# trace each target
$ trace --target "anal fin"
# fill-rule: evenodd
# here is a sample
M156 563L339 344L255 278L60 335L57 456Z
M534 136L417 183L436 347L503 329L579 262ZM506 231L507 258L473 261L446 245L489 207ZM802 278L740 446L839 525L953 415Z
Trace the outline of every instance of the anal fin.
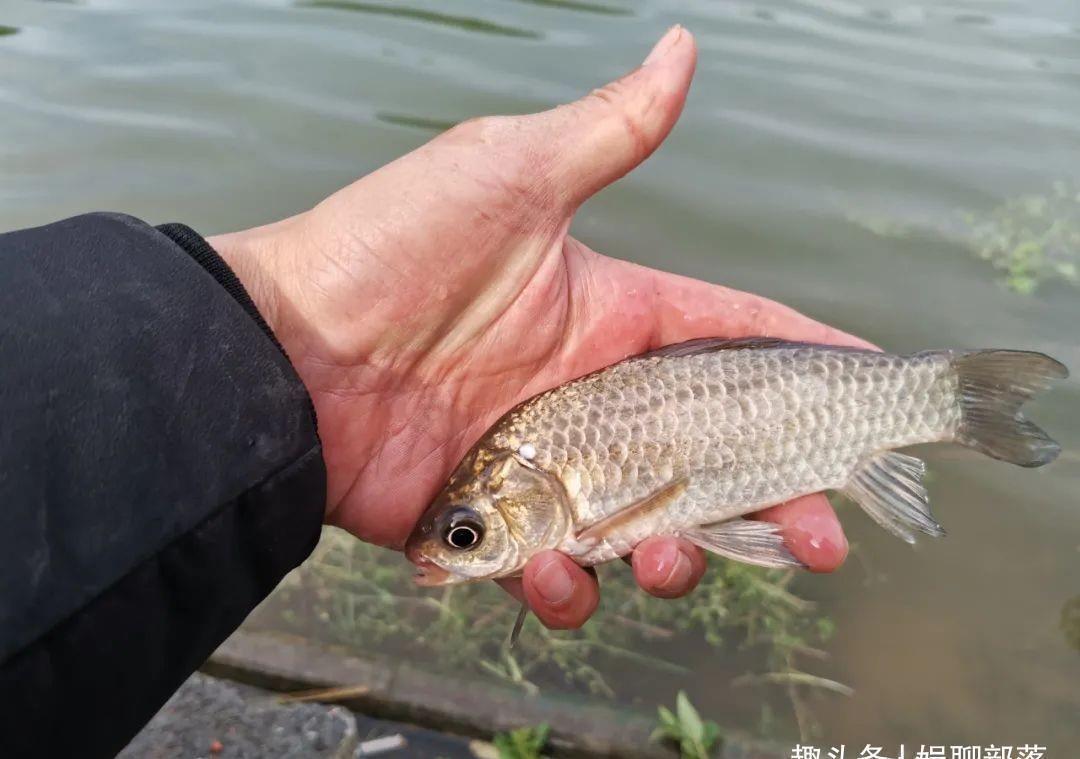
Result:
M909 543L915 543L915 531L938 537L946 533L930 512L927 492L922 480L926 465L920 459L896 452L887 451L865 460L842 491L882 527Z
M784 544L780 527L770 522L747 520L737 518L683 531L680 534L698 547L729 559L765 567L793 567L806 568L805 564L792 555Z

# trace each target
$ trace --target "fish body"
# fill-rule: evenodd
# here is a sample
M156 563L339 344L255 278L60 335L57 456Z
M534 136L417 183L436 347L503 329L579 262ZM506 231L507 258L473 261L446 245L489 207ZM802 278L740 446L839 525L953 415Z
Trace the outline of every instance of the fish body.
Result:
M768 565L796 564L772 526L739 518L764 507L821 490L843 490L888 530L911 542L915 533L944 534L930 513L922 482L923 462L893 450L918 443L957 442L1023 466L1038 466L1055 458L1059 446L1019 414L1019 404L1067 373L1063 365L1041 354L1015 351L931 351L905 356L866 350L756 338L744 340L696 340L629 359L536 396L506 413L470 451L410 538L409 552L429 584L517 574L535 551L554 547L587 566L628 554L638 542L654 534L680 534L707 549L739 560ZM447 539L453 528L453 513L460 524L457 545ZM470 529L480 538L465 548Z

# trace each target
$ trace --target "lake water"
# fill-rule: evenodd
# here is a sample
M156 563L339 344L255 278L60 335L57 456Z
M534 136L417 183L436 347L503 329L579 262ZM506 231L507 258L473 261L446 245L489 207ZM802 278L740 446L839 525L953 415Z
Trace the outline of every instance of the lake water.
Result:
M291 214L430 138L443 125L479 114L532 112L573 98L633 66L667 26L680 21L696 34L700 48L699 71L682 121L664 147L642 168L588 204L575 222L575 234L603 252L768 295L896 351L938 347L1016 347L1047 351L1080 371L1080 289L1068 282L1080 250L1069 245L1080 218L1080 4L1073 0L975 0L930 3L878 0L456 0L295 5L285 2L101 0L73 3L1 0L0 88L0 227L11 229L93 209L122 210L153 222L184 221L206 234L242 228ZM1076 756L1080 739L1080 652L1062 623L1080 588L1080 384L1070 379L1032 410L1066 448L1059 462L1046 470L1025 471L949 449L929 452L931 500L950 537L910 549L849 507L842 514L856 553L839 574L796 581L838 624L819 672L853 686L855 696L814 699L826 743L949 743L1050 745L1052 758ZM722 721L734 702L752 702L762 694L713 675L704 646L683 685L702 710ZM1013 284L972 250L1012 224ZM1042 251L1054 259L1045 279L1023 267ZM672 700L667 690L647 693L648 703Z

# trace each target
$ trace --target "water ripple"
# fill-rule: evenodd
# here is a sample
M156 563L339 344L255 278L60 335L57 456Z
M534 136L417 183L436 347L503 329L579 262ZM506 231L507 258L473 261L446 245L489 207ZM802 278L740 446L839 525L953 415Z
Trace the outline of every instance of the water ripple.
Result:
M1004 345L1045 348L1078 365L1076 290L1050 279L1030 297L1002 289L993 270L970 254L971 232L947 223L962 208L981 218L1050 186L1072 172L1080 139L1080 4L1072 0L306 0L93 0L73 5L38 2L4 3L0 39L0 229L39 223L94 206L126 211L149 219L185 221L204 231L238 229L290 215L473 115L528 112L573 99L635 65L665 25L680 21L696 34L700 49L698 74L679 125L656 157L582 209L574 228L597 248L632 260L765 293L890 347ZM919 560L850 522L854 541L869 541L877 567L892 576L883 601L967 635L977 628L996 667L941 687L917 645L895 633L885 641L889 656L865 626L877 613L849 571L822 586L823 601L851 633L834 651L840 669L860 672L869 697L824 715L830 735L871 724L875 740L910 738L890 733L890 715L904 711L929 740L940 721L910 710L912 676L933 684L920 703L986 736L1001 726L1044 739L1073 715L1080 658L1058 638L1044 608L1015 609L1024 599L1048 597L1051 616L1069 596L1080 526L1073 506L1078 486L1075 446L1036 483L987 464L988 485L972 493L942 491L961 542L937 553L930 545ZM1045 656L1065 675L1061 691L1048 690L1044 680L1023 684L1031 708L1017 711L974 685L1031 671L1009 648L1034 629L1046 634ZM714 684L727 676L704 652L688 685L717 693L706 706L750 725L759 704L727 703ZM1080 382L1049 399L1066 443L1080 431ZM991 583L982 574L998 563L995 546L1010 546L1041 561L1007 563ZM958 697L972 713L950 712ZM885 717L874 704L896 706ZM1062 615L1072 625L1075 602ZM1006 594L1011 614L999 615Z
M375 119L388 124L438 132L445 131L455 126L457 122L406 114L385 112L381 111L375 113Z
M502 24L471 16L454 15L425 9L399 5L386 5L348 0L303 0L297 3L298 7L320 8L356 12L407 19L471 32L516 38L531 39L538 39L542 36L537 32L523 28Z
M634 13L628 9L578 0L515 0L516 2L582 12L614 16L630 16Z

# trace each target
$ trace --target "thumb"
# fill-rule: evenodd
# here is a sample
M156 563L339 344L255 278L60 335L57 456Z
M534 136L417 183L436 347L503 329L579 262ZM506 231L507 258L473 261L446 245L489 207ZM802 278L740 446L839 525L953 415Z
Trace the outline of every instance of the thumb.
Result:
M557 186L564 188L574 205L578 205L637 166L656 150L672 129L682 110L696 64L696 48L692 35L683 27L675 25L661 38L640 67L614 82L594 91L578 101L538 115L544 121L544 132L553 136L550 144L558 150L551 166Z

